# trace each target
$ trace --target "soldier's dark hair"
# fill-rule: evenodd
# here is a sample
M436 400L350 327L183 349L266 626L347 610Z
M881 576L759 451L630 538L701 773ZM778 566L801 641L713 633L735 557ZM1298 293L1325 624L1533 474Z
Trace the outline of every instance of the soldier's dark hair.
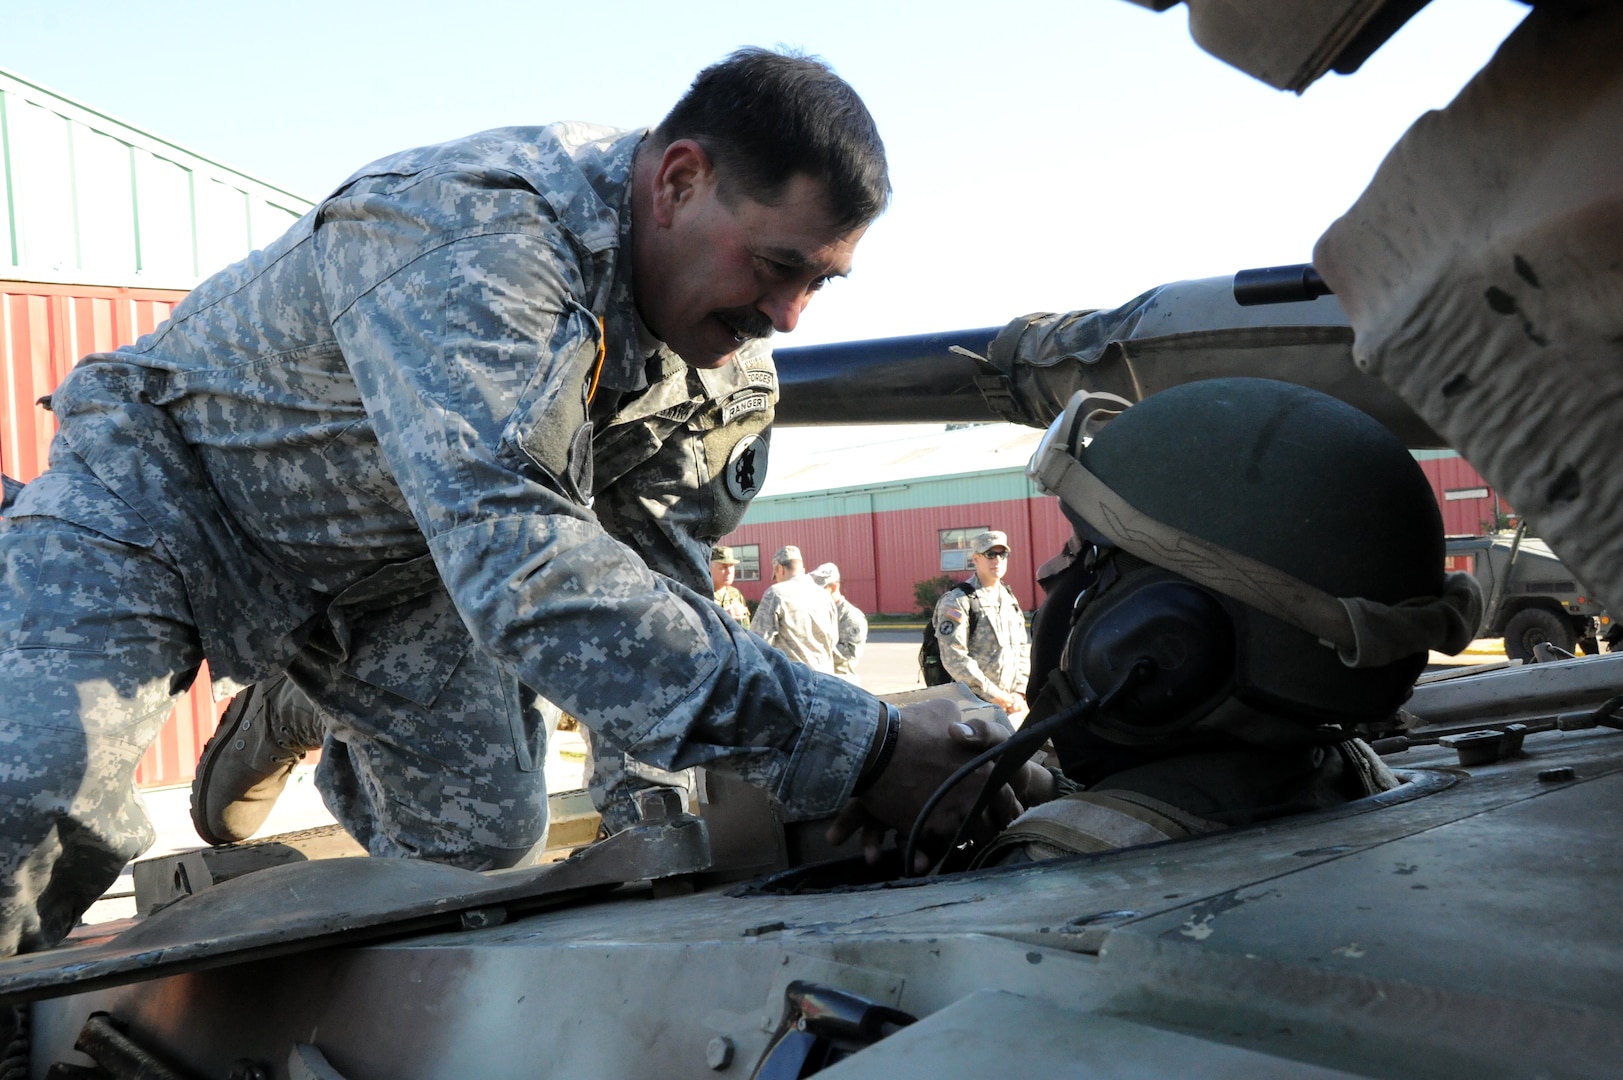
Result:
M884 147L871 114L855 91L819 58L752 47L740 49L700 72L685 95L655 129L651 140L660 151L681 138L696 141L716 165L722 194L732 197L742 195L768 205L777 205L794 175L803 174L822 183L837 225L846 230L869 224L887 207L891 192Z

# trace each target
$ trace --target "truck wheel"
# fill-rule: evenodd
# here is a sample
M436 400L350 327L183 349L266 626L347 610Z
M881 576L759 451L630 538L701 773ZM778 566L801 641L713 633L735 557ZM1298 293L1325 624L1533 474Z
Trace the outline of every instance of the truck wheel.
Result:
M1529 663L1533 661L1533 647L1543 641L1569 653L1573 652L1576 642L1575 634L1563 617L1541 608L1525 608L1512 616L1506 624L1504 639L1507 657Z

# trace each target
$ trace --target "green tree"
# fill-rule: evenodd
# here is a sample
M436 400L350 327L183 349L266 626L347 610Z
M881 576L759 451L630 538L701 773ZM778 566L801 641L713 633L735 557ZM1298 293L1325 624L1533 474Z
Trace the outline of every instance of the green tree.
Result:
M915 598L918 610L927 618L933 615L936 604L945 593L957 583L955 579L944 574L916 582L914 588Z

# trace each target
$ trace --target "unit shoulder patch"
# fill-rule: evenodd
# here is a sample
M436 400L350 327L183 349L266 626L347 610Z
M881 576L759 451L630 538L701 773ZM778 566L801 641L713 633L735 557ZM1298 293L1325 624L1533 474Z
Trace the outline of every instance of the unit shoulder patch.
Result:
M729 454L726 468L725 481L729 493L736 500L745 501L757 494L765 478L768 459L768 443L757 434L749 434L739 441Z

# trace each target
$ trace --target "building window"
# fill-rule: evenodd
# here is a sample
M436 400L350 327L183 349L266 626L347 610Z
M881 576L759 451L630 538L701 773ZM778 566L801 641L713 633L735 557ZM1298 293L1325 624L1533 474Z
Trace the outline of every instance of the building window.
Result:
M975 537L990 528L987 526L939 530L940 568L943 573L963 572L971 566L971 546Z
M1469 488L1449 489L1444 492L1444 501L1459 501L1487 499L1490 494L1489 488L1483 486Z
M734 545L734 554L739 560L735 581L757 581L761 580L760 563L760 548L758 544Z

